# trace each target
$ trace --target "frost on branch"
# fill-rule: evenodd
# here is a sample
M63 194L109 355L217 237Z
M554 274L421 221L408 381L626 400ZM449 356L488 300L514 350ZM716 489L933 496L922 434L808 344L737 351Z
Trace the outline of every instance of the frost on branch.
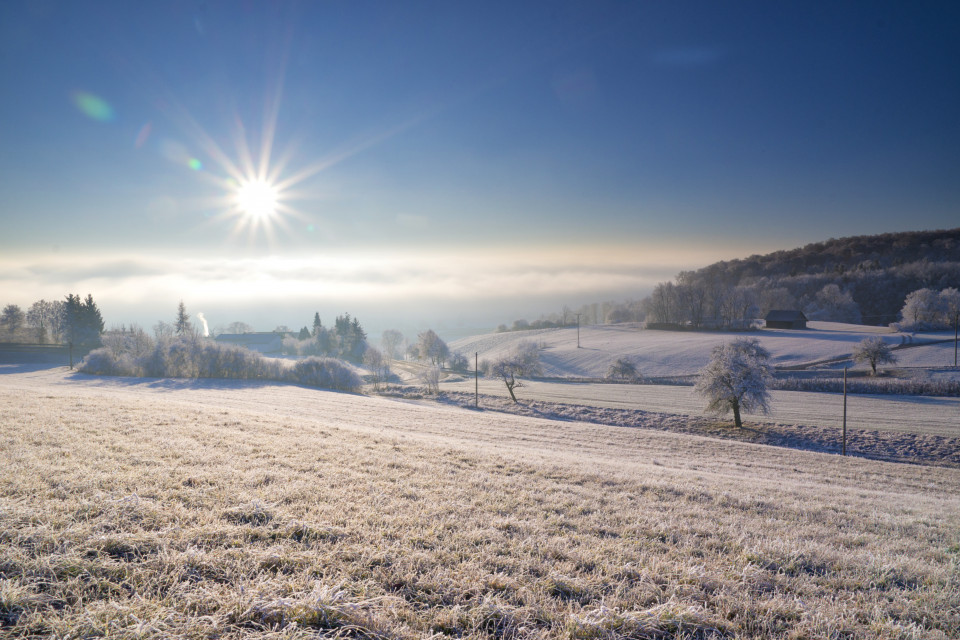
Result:
M707 411L721 415L733 410L736 426L742 429L741 410L751 413L767 413L769 409L768 385L772 378L772 368L769 363L770 353L754 338L740 338L732 342L717 346L712 350L710 362L699 372L699 378L695 388L696 392L708 399Z

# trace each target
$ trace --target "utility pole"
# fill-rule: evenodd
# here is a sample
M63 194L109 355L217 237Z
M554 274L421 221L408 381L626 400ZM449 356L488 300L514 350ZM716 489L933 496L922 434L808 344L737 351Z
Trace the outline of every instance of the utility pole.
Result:
M478 352L475 352L475 408L478 408L478 380L479 376L478 363Z
M580 313L576 313L577 319L577 348L581 348L580 341L580 318L582 314Z
M842 443L842 455L846 456L847 426L847 367L844 367L843 390L843 420Z

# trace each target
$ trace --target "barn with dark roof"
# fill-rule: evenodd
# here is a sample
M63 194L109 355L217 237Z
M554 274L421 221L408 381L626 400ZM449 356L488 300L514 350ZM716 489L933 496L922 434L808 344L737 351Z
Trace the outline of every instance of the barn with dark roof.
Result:
M765 327L773 329L806 329L807 318L800 310L771 310L765 318Z

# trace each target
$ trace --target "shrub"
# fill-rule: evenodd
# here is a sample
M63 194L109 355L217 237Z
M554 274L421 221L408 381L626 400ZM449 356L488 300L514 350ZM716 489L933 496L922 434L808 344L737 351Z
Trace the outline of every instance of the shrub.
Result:
M212 341L185 336L158 340L152 349L139 357L128 351L118 353L109 347L98 349L90 353L80 365L80 370L85 373L104 375L207 378L258 379L284 380L287 376L285 368L282 363L266 359L256 353L238 346L218 344Z
M449 366L451 370L460 373L467 373L469 370L469 360L465 355L459 352L455 352L450 356Z
M440 367L435 365L426 367L419 375L420 381L424 384L425 393L430 394L435 394L439 393Z
M77 370L83 373L97 375L122 375L123 373L120 369L118 359L109 348L104 347L91 351L78 365Z
M291 374L293 381L309 386L345 391L355 391L360 388L362 382L359 376L346 364L336 359L311 356L296 363L293 368Z

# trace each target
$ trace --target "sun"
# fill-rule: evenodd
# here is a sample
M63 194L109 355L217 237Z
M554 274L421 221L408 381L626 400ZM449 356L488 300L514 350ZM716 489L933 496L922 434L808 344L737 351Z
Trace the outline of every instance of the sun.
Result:
M242 213L253 220L267 220L273 217L277 213L279 192L277 187L264 180L251 180L240 184L236 191L235 198L235 204Z

